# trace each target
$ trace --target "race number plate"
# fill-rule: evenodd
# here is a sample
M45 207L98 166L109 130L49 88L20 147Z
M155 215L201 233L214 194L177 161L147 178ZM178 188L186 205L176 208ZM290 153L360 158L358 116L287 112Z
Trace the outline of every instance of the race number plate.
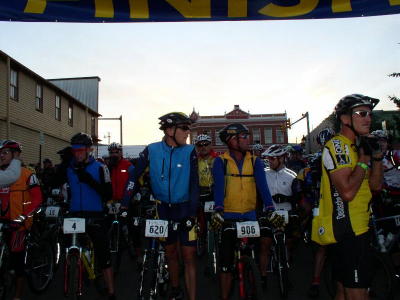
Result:
M120 212L120 208L121 204L119 203L115 203L111 204L107 204L108 210L108 214L114 215L119 213Z
M63 226L63 230L64 234L83 233L85 233L85 219L83 218L65 218L64 221Z
M400 216L398 216L395 218L395 222L396 226L400 226Z
M287 210L276 210L275 213L283 217L286 225L287 224L289 223L289 215Z
M236 223L237 231L237 237L239 238L252 237L259 237L260 235L260 230L259 225L257 221L248 221L244 222L238 222Z
M146 220L145 235L147 237L165 238L168 237L168 221L164 220Z
M214 212L214 201L208 201L204 203L204 212L209 213Z
M60 207L58 206L47 206L45 212L46 217L49 218L54 218L58 217L60 209Z

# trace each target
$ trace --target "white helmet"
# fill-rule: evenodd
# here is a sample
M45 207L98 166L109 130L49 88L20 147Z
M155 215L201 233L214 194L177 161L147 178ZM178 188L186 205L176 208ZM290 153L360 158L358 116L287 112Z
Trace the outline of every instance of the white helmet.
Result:
M255 143L252 147L252 150L255 151L263 151L264 149L262 145L258 143L256 145Z
M287 147L280 145L275 144L271 146L264 152L262 154L263 157L278 157L286 154L287 152Z
M194 141L194 144L196 144L200 142L204 142L205 141L211 143L212 141L211 137L209 135L205 134L201 134L197 136Z
M376 130L371 133L371 134L380 139L386 139L387 141L388 137L387 133L383 130Z

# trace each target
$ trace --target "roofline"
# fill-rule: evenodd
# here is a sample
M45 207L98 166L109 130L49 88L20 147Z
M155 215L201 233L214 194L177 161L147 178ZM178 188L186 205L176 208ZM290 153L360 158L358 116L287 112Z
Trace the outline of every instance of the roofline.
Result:
M98 113L82 103L78 100L69 94L65 91L55 85L48 80L39 75L32 70L27 67L10 56L1 50L0 51L0 56L2 56L6 58L6 59L9 58L11 62L28 73L39 79L44 82L49 86L65 96L73 100L75 104L86 109L87 108L89 112L99 117L102 115Z
M101 78L97 76L89 76L85 77L77 77L65 78L61 78L45 79L50 81L65 80L72 80L89 79L98 79L96 80L101 81Z

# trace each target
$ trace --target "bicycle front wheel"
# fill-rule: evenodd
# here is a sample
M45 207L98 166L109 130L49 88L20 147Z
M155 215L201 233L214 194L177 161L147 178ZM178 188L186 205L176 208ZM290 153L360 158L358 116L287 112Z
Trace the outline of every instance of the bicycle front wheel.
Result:
M286 247L283 241L278 241L275 248L277 261L276 262L277 273L278 277L279 283L280 294L282 298L287 298L288 294L288 282L289 284L288 275L288 267L286 251Z
M64 287L66 295L72 297L72 299L77 300L79 299L81 291L80 292L80 288L81 282L80 284L81 273L80 260L78 256L74 254L71 254L66 257L65 265L66 263L65 270Z
M146 255L141 271L138 289L138 300L152 300L157 298L157 289L158 285L157 278L157 259L155 251L149 251Z
M27 249L26 258L26 266L25 268L27 276L28 283L32 291L36 293L40 293L46 290L54 276L54 255L53 250L51 246L48 242L40 242L40 244L34 244Z
M257 266L252 258L247 256L242 256L241 260L243 264L243 276L238 277L243 279L244 293L243 295L239 290L239 295L241 300L249 300L247 299L259 300L263 299L263 295L261 283L261 277ZM238 284L241 286L241 283Z

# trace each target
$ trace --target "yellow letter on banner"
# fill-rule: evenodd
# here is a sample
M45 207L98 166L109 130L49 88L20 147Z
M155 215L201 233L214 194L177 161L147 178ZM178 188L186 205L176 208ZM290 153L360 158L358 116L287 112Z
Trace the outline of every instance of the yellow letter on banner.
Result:
M332 0L332 12L335 13L352 11L351 2L351 0Z
M400 0L389 0L390 5L393 6L400 5Z
M247 0L228 0L228 17L233 17L231 18L240 17L247 17Z
M186 0L165 0L176 9L186 18L211 18L211 6L210 1L212 0L190 0L192 1Z
M113 18L114 16L114 12L113 1L111 0L95 0L95 17L106 18Z
M311 12L317 7L319 0L300 0L299 4L292 6L281 6L271 3L267 5L263 8L259 10L259 13L265 15L273 17L281 18L298 16L304 15Z
M149 18L149 13L148 0L129 0L130 12L130 18L147 19Z
M45 0L28 0L24 10L25 13L32 13L43 14L47 4L47 1Z

